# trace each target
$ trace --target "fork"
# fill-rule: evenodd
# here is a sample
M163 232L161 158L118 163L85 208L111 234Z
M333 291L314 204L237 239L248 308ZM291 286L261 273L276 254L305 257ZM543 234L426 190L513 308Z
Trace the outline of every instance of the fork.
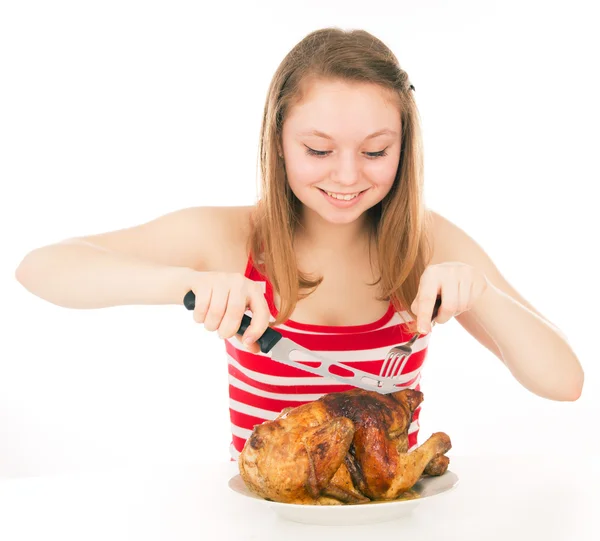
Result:
M396 346L391 349L386 356L382 365L379 376L381 378L395 378L399 376L407 363L409 357L412 353L412 346L421 333L416 332L407 343ZM434 307L432 317L432 328L435 324L435 318L437 317L439 308L441 304L441 298L438 294Z

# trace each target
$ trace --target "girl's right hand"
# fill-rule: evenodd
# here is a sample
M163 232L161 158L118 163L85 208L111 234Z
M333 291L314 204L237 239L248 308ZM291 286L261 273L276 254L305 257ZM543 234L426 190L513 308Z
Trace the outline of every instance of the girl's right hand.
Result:
M194 320L199 323L203 323L206 330L217 331L220 338L225 339L233 336L242 342L247 349L255 353L259 352L260 348L257 341L269 326L270 312L260 283L251 280L239 273L209 272L197 272L190 288L195 296L195 305L193 311ZM249 308L252 313L252 321L242 338L237 335L244 313Z

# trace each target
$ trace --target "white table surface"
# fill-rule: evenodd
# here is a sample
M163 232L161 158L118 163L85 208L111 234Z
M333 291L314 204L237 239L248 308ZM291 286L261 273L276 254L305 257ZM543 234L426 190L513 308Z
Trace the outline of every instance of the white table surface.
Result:
M114 541L125 540L301 540L317 541L385 539L391 541L439 540L484 541L504 540L555 541L600 541L600 456L495 456L455 457L451 455L450 469L460 477L459 485L452 492L426 500L408 517L378 524L340 527L308 525L285 521L262 503L241 497L228 487L228 480L237 473L237 465L231 462L140 466L92 472L80 472L34 477L0 479L0 541L40 540Z

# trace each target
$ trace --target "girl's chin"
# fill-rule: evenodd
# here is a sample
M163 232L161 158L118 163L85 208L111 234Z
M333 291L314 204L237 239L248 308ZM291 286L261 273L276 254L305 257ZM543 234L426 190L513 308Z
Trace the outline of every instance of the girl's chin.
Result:
M351 210L344 210L342 211L334 209L326 209L320 208L315 212L325 221L332 224L348 224L355 221L363 214L364 210L358 207Z

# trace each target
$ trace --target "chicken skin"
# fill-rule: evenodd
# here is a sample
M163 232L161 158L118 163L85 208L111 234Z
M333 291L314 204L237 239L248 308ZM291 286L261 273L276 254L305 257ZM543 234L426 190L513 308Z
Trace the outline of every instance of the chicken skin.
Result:
M450 437L440 432L434 434L418 448L408 453L408 430L415 410L423 400L422 392L408 389L386 395L354 388L350 391L328 394L315 401L293 408L286 408L276 419L255 426L238 460L241 477L250 490L266 499L286 503L327 505L363 503L374 500L393 500L409 490L424 475L441 475L446 472L449 462L445 454L451 447Z

